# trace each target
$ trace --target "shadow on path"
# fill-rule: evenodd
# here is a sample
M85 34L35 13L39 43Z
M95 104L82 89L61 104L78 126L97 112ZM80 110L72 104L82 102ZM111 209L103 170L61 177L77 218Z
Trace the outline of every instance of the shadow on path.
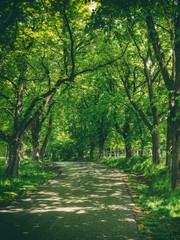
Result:
M135 240L140 239L137 227L132 210L132 203L125 186L122 174L114 170L105 167L90 163L60 163L63 167L63 174L59 177L40 187L38 191L29 194L25 197L9 206L0 209L0 234L2 240L90 240L106 239L109 240Z

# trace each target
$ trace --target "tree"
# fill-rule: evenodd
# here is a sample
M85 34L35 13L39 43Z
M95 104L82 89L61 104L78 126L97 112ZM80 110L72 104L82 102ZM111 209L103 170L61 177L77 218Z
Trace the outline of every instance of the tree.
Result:
M90 14L86 14L86 17L82 18L81 5L78 1L74 6L61 2L54 6L54 10L48 5L41 5L41 12L35 10L34 5L30 9L28 3L23 5L21 11L24 11L23 19L16 18L17 30L13 45L10 49L4 49L3 54L4 62L1 66L2 74L1 78L5 79L1 90L1 97L8 102L8 107L6 110L11 116L12 121L10 123L7 131L3 129L0 132L1 138L9 144L9 157L7 169L7 174L14 176L18 174L18 169L20 158L20 154L22 146L23 136L27 130L44 112L52 100L57 91L61 85L67 82L73 82L77 76L87 72L92 71L104 65L88 67L84 64L80 64L83 55L82 50L86 52L90 50L90 44L92 44L92 36L85 34L86 21ZM12 71L10 74L7 70L13 63ZM10 91L13 92L13 101L11 101L11 95ZM5 85L12 89L6 91ZM109 64L112 60L108 60L105 64ZM50 14L51 9L54 15ZM81 17L83 21L78 21ZM94 54L97 52L94 48ZM82 13L84 15L87 10ZM85 39L81 38L85 35ZM32 90L34 90L32 95Z
M101 43L97 44L97 40L102 37L96 32L88 32L86 26L91 14L89 8L80 1L78 1L72 5L70 1L56 1L52 3L39 1L31 5L28 1L22 5L20 3L13 5L20 8L22 14L18 15L14 20L16 23L16 34L12 46L7 48L2 49L4 63L1 67L2 73L1 79L5 79L4 85L1 89L1 97L10 104L6 110L11 116L11 120L7 128L0 129L0 137L9 144L9 157L7 169L7 174L14 176L18 174L18 169L23 138L26 131L40 120L60 88L64 84L72 84L74 80L83 74L96 71L116 61L120 56L112 58L111 54L105 55L101 62L95 60L95 56L97 56L102 49ZM13 63L12 73L7 70ZM5 85L11 88L6 91ZM85 54L88 60L84 59ZM13 95L13 101L10 99Z
M145 31L147 31L150 40L152 44L153 49L153 53L159 65L160 70L170 97L170 107L169 105L170 111L168 122L171 128L168 132L172 133L167 135L167 143L171 145L171 147L168 146L168 150L172 149L171 155L172 157L172 189L175 189L180 183L180 157L179 152L180 144L179 127L180 129L179 110L179 56L180 58L179 49L180 40L179 33L179 13L180 9L179 5L179 1L174 1L170 0L165 2L163 1L152 0L142 1L118 1L115 0L111 1L101 1L101 7L94 12L99 16L103 14L105 16L102 21L107 22L108 17L106 15L111 16L111 20L120 16L124 18L129 18L132 20L136 21L137 18L140 18L142 22L147 24ZM169 52L165 51L167 45L163 39L162 31L164 33L168 33L172 43L171 48L171 68L169 63L168 65ZM162 26L161 22L167 22L167 19L170 27L170 31ZM167 37L165 41L169 41ZM100 18L96 18L99 20Z
M167 141L170 145L169 148L173 150L171 151L168 149L171 153L172 157L172 189L174 189L180 185L180 153L179 155L180 149L180 106L179 102L180 92L180 71L179 67L180 59L180 35L179 31L180 17L180 10L179 1L168 1L168 4L162 5L162 13L165 14L167 13L167 7L170 7L170 16L168 16L170 21L174 22L174 26L170 30L170 37L173 38L172 52L173 56L172 69L172 75L170 75L166 62L165 55L161 40L158 32L155 26L155 21L152 14L150 10L150 4L147 9L148 13L146 17L146 21L149 34L151 40L155 55L159 65L166 87L169 92L169 108L170 112L168 122L170 129L170 134ZM172 6L174 8L172 11Z
M53 121L51 112L54 104L53 100L52 102L48 107L47 112L44 112L42 116L38 116L33 122L31 125L32 144L33 149L32 154L32 159L38 161L39 159L43 159L43 158L47 144L48 144L49 137L51 133L52 125L52 121ZM44 122L48 119L49 126L47 127L47 131L45 135L44 139L42 142L42 146L40 146L40 135Z

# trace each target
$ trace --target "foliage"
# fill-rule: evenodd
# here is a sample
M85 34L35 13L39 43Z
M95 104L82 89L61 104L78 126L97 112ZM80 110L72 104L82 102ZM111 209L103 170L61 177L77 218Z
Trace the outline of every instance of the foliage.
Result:
M176 239L180 234L178 226L180 222L180 208L179 210L180 202L179 196L180 192L180 188L178 188L173 192L171 189L171 178L169 170L166 168L162 162L159 166L156 166L152 163L150 158L131 157L131 159L119 158L103 159L101 163L111 167L119 169L129 176L127 181L130 193L132 195L135 205L135 210L140 229L145 239Z
M13 200L14 199L25 194L29 191L35 190L38 186L42 184L49 179L50 179L58 174L53 171L51 171L44 169L31 160L29 159L24 159L21 163L19 174L19 176L15 178L8 178L5 174L5 160L4 158L0 158L0 204L6 204Z
M179 168L178 149L179 143L173 146L179 133L178 76L178 69L175 64L178 57L178 27L178 1L151 1L99 0L95 2L78 0L61 1L51 1L47 0L31 1L9 0L0 4L0 28L1 32L0 41L0 108L1 112L0 121L0 137L8 146L7 174L16 176L23 148L33 155L33 159L37 160L41 153L55 160L67 160L72 159L81 160L98 156L102 157L105 149L119 149L129 157L138 151L142 155L152 147L152 161L157 164L160 162L160 150L167 150L172 153L173 161L169 158L167 166L172 167L172 189L179 185Z

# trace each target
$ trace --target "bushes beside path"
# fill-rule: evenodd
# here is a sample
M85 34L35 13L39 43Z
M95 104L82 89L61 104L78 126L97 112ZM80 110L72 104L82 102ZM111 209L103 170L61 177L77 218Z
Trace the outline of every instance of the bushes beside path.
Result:
M127 184L128 189L135 205L134 209L141 234L144 236L144 239L152 239L173 240L180 239L180 188L178 188L174 191L171 190L170 185L171 184L170 177L171 179L170 172L165 165L165 160L159 165L152 164L152 160L148 158L133 157L127 160L124 158L107 158L102 160L101 164L115 168L121 170L125 175L125 180Z

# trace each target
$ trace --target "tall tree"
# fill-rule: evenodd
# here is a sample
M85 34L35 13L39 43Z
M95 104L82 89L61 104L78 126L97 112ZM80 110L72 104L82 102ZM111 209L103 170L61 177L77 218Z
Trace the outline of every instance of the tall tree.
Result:
M153 53L158 62L161 73L165 84L170 96L169 105L170 112L168 122L170 126L169 134L167 142L172 146L170 147L168 145L168 150L170 149L170 153L172 157L172 189L175 189L180 183L180 156L179 152L180 144L180 138L179 101L179 88L180 84L179 75L179 60L180 56L179 51L180 47L180 39L179 26L180 16L179 18L180 10L180 5L178 0L170 0L165 2L160 0L148 0L144 1L140 0L134 1L127 1L123 0L119 1L114 0L112 1L104 0L100 0L101 5L100 8L95 11L95 14L97 14L97 20L100 21L99 15L104 15L103 22L107 22L107 21L111 16L111 20L120 16L123 18L129 18L135 21L138 17L144 23L148 24L145 30L148 34L153 48ZM169 52L167 51L167 46L166 42L169 41L166 37L165 42L163 34L168 32L172 45L170 43L171 57L171 68L169 64L168 66ZM165 27L162 26L161 22L167 22L168 19L170 30L169 32ZM111 26L112 24L108 25ZM101 23L102 26L102 20Z
M180 7L179 1L167 1L169 2L160 6L157 2L157 6L162 8L162 12L160 13L164 14L165 19L165 13L169 15L168 8L170 9L171 16L168 16L169 20L173 22L174 24L170 30L170 38L174 38L172 49L173 58L172 67L172 76L169 72L166 62L167 62L164 49L162 44L162 40L156 28L155 18L150 8L152 4L148 3L146 21L149 34L157 61L158 61L163 78L168 91L169 91L169 105L170 113L168 118L168 122L170 129L170 135L167 137L171 138L166 141L172 145L168 147L173 150L171 151L172 157L172 189L174 189L180 185L180 153L179 155L180 149L180 114L179 116L180 108L179 100L180 94L180 70L179 66L180 60L180 35L179 31L180 21Z
M88 72L92 72L108 65L117 59L112 59L112 55L105 55L102 62L94 61L94 57L102 50L101 44L96 48L97 39L101 36L96 32L87 33L86 29L86 25L91 13L88 7L80 1L73 2L63 1L56 1L51 4L49 2L39 1L31 5L27 2L18 6L23 14L22 18L15 18L17 29L12 47L4 49L1 47L3 54L4 62L1 66L2 74L1 78L6 80L4 84L11 85L11 90L6 91L5 87L2 88L1 98L8 102L9 106L6 110L11 116L12 120L8 127L0 130L0 136L4 141L8 142L9 148L9 159L7 169L7 174L14 176L18 174L18 169L23 136L29 127L42 115L49 105L60 87L65 83L72 83L74 79L83 74ZM7 69L12 65L13 60L13 66L12 71L10 74ZM13 102L11 99L11 92L13 92ZM39 9L35 8L38 3ZM84 59L85 54L88 60Z

